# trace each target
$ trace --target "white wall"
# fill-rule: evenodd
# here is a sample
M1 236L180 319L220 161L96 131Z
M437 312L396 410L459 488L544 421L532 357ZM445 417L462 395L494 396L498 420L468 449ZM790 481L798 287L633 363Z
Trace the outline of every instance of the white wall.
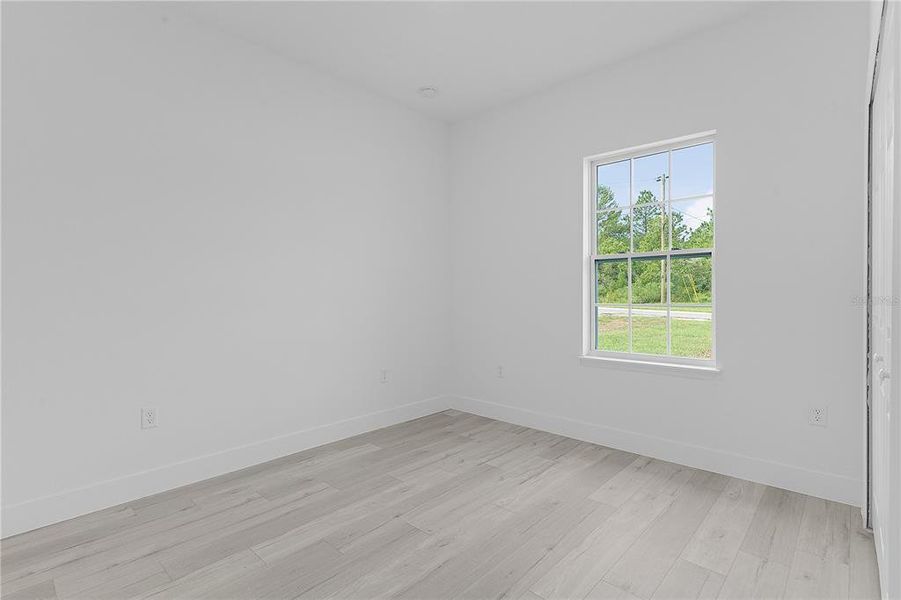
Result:
M3 3L3 392L2 467L4 535L435 410L444 382L448 340L447 127L172 13L166 23L162 7L133 3ZM141 406L159 406L161 427L143 432L138 426ZM382 368L390 370L388 385L379 383Z
M854 504L861 502L864 369L864 308L853 300L865 294L863 232L865 228L867 3L777 3L746 18L454 126L451 133L452 159L451 237L454 262L453 301L457 407ZM714 377L688 378L666 373L580 366L582 157L712 129L717 130L717 348L723 372ZM828 406L828 428L808 426L808 409L813 401ZM503 365L505 378L496 378L496 366Z

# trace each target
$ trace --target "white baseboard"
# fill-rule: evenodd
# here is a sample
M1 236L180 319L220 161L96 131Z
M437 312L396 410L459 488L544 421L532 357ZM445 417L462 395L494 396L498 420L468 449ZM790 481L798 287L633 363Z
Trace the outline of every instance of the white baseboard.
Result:
M3 507L2 512L2 537L6 537L164 491L213 477L321 445L444 410L448 408L447 397L435 397L405 405L299 431L253 443L104 481Z
M451 408L602 445L848 504L859 506L861 484L859 480L714 449L496 403L459 396L439 396L245 445L7 506L2 508L2 537L6 537L216 476L335 441Z
M715 449L581 421L502 404L460 396L448 397L450 408L512 423L663 460L794 491L855 506L860 506L861 481L834 474L812 470Z

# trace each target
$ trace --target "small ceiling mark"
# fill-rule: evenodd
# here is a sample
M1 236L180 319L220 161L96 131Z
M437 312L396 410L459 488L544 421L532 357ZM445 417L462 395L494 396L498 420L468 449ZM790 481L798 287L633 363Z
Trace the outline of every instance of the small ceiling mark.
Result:
M422 97L428 99L433 99L437 97L438 93L438 88L435 86L423 86L417 89L417 93Z

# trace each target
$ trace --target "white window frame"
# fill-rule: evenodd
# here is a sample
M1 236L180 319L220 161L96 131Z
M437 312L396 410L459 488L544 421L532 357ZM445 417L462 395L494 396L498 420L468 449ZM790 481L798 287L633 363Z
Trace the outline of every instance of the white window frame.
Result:
M656 365L714 371L718 371L716 313L716 217L714 221L713 248L700 250L705 256L709 251L711 262L711 359L706 359L597 350L596 339L596 274L595 261L599 259L627 259L627 268L631 280L631 259L652 256L667 257L667 345L670 346L670 314L671 310L670 257L700 254L698 249L672 250L671 230L669 247L659 252L641 253L630 252L614 255L598 255L596 215L597 201L597 166L683 148L709 143L713 143L713 189L710 195L713 209L716 215L716 131L708 131L701 133L587 157L583 159L583 178L584 188L583 211L583 359L608 361L613 364L620 363ZM671 210L672 199L668 188L667 198L662 199L667 210ZM631 284L630 280L629 316L631 320ZM634 202L630 190L629 207L630 212ZM695 197L674 199L680 201Z

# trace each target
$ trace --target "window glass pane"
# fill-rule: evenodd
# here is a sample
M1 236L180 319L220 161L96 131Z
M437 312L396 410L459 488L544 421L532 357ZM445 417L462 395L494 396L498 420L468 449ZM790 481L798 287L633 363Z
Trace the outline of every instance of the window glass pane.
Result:
M629 205L630 189L630 162L629 159L615 163L597 166L597 211L617 206L625 206Z
M632 259L632 351L636 353L666 355L666 321L667 307L666 258L661 258Z
M632 330L632 351L636 353L660 355L665 355L667 351L666 307L645 308L641 307L633 307L631 324Z
M597 349L603 351L628 352L629 323L628 316L628 307L598 306L597 311Z
M630 246L629 208L613 209L597 213L597 254L603 255L629 252Z
M671 260L671 303L676 304L710 304L712 300L712 262L709 255L684 257L674 256Z
M634 175L632 194L634 204L643 204L665 202L666 198L663 192L668 180L668 166L669 160L667 152L655 154L634 159L633 163Z
M597 294L596 303L601 304L628 304L628 263L626 259L620 260L596 260Z
M668 249L669 243L669 229L665 205L654 203L652 204L639 204L634 206L632 210L633 228L633 252L646 252L664 250Z
M644 258L632 260L632 304L654 305L665 308L667 300L666 258Z
M672 161L671 198L675 199L702 195L709 195L713 193L713 143L707 143L678 150L672 151Z
M672 243L674 249L707 248L713 248L713 198L709 196L687 201L674 201L671 208L672 216Z
M699 305L672 305L671 310L671 351L674 356L704 359L710 359L712 355L712 307Z

